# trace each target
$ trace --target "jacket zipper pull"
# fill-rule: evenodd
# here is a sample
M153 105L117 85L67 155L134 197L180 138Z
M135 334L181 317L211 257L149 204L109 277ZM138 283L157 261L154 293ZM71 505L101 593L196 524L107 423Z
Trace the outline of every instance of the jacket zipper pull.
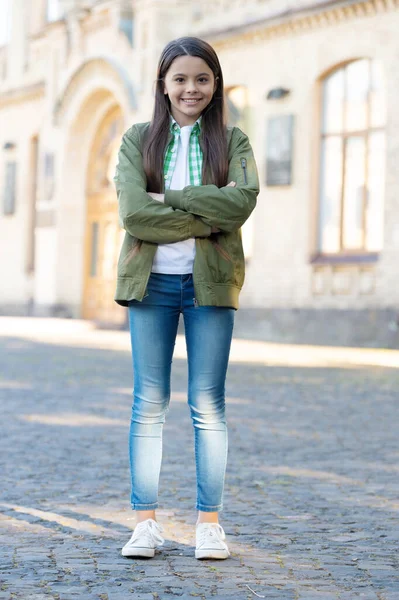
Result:
M244 174L244 183L246 184L248 183L247 178L247 162L245 158L242 158L241 161L241 166L243 170Z
M196 298L193 298L194 307L197 308L198 306L198 302Z

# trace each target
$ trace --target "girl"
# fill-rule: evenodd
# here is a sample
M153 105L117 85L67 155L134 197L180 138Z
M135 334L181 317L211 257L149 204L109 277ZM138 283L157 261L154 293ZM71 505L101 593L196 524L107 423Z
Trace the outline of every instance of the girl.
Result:
M189 372L188 400L194 429L197 487L196 559L229 557L223 529L217 519L221 510L227 454L227 432L225 416L225 382L233 328L234 315L244 278L244 259L239 229L254 209L258 192L258 177L251 147L247 137L237 128L225 126L223 76L217 55L209 44L197 38L187 37L170 42L162 53L158 68L153 118L150 123L133 125L123 136L115 180L118 196L120 217L126 232L119 261L116 302L128 306L134 371L134 395L129 442L131 477L131 505L137 516L137 524L131 538L122 549L122 555L130 557L154 557L156 547L164 542L155 512L158 507L158 489L162 452L162 429L169 403L171 366L180 313L184 319Z

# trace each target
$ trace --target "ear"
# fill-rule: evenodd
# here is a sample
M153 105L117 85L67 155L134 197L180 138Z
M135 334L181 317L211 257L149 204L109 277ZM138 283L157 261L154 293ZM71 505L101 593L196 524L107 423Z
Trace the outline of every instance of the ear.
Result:
M214 88L214 92L212 93L215 93L217 88L218 84L219 77L216 77L215 79Z

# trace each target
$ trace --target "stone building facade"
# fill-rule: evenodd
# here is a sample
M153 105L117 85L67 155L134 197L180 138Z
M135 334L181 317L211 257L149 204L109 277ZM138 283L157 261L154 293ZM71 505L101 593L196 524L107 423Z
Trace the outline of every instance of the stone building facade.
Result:
M256 155L262 187L256 211L243 230L248 265L241 306L272 309L335 309L395 311L399 304L398 266L399 262L399 117L399 0L104 0L96 1L74 0L7 0L11 13L0 31L0 218L0 308L2 312L67 315L118 323L126 316L112 301L116 260L121 239L112 178L120 136L132 123L150 119L155 70L160 51L169 40L186 34L205 38L217 49L223 69L232 122L237 123L249 134Z

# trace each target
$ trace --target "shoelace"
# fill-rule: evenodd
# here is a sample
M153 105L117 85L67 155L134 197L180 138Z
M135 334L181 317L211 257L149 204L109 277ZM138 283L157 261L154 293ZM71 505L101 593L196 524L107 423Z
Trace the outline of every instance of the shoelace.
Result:
M206 524L206 526L202 525L199 529L198 534L199 539L198 540L198 544L201 545L206 542L211 543L216 543L224 540L224 533L223 529L220 524Z
M133 535L131 539L131 543L134 543L140 537L144 537L149 546L155 542L162 546L165 540L160 534L163 530L159 524L154 521L143 521L145 522L138 523L134 531Z

